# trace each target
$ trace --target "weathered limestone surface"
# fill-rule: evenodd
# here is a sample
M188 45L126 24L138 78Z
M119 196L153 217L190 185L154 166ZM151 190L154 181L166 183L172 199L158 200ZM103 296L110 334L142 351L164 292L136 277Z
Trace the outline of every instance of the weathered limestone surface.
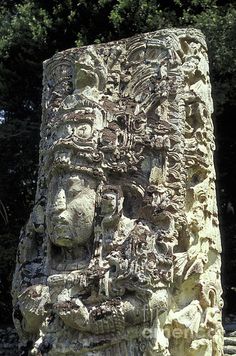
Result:
M212 107L206 46L202 33L193 29L169 29L141 35L116 42L72 49L59 53L44 63L43 114L41 132L39 179L34 209L20 239L13 285L14 319L23 346L28 345L30 355L113 355L214 356L223 355L223 330L221 324L220 243L215 192L213 159L214 141L211 117Z

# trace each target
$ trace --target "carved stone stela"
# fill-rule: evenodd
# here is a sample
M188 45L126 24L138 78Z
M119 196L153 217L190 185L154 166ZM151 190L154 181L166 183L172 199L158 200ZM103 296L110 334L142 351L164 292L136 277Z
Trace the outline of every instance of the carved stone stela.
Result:
M35 205L20 239L13 285L14 320L22 345L29 355L106 355L216 356L222 355L223 331L221 324L220 243L215 191L213 159L214 139L211 117L212 107L206 46L202 33L193 29L168 29L136 36L115 42L71 49L57 54L44 63L43 115L41 128L40 165Z

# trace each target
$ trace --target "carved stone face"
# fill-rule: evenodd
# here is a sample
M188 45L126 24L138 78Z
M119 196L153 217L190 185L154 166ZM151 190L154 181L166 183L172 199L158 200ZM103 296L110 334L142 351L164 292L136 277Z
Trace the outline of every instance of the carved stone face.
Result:
M47 223L48 232L51 240L55 245L66 247L71 247L79 245L86 245L89 241L92 235L95 205L95 198L96 194L95 189L95 185L92 179L88 177L84 178L75 174L67 173L53 176L49 184L51 194L50 194L47 205L48 214Z

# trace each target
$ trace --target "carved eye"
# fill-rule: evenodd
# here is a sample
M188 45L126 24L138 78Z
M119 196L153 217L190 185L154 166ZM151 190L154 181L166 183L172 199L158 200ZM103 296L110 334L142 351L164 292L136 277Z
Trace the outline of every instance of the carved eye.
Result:
M83 211L76 211L77 217L78 218L82 219L83 217L84 219L85 215Z
M71 189L73 190L69 190L68 195L69 198L73 198L77 196L79 193L79 191L75 189Z

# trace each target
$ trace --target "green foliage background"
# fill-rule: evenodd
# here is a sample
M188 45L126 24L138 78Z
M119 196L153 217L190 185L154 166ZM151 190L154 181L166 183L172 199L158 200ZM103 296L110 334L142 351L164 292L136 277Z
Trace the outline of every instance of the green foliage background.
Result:
M41 110L41 101L42 61L56 53L67 48L123 38L142 32L152 31L168 27L197 27L205 33L208 44L215 109L215 117L217 144L217 160L219 204L225 260L232 261L224 266L224 276L225 294L228 301L227 312L233 311L230 301L233 296L230 287L236 284L234 273L235 263L233 257L236 247L233 237L236 237L236 226L234 215L234 205L236 208L236 193L234 188L236 175L235 158L236 154L235 135L233 128L233 115L236 104L236 80L235 75L236 59L236 5L234 1L200 0L85 0L23 0L0 0L0 7L0 210L0 306L3 324L11 323L10 283L14 267L15 255L20 228L26 221L33 204L37 171L39 134Z

